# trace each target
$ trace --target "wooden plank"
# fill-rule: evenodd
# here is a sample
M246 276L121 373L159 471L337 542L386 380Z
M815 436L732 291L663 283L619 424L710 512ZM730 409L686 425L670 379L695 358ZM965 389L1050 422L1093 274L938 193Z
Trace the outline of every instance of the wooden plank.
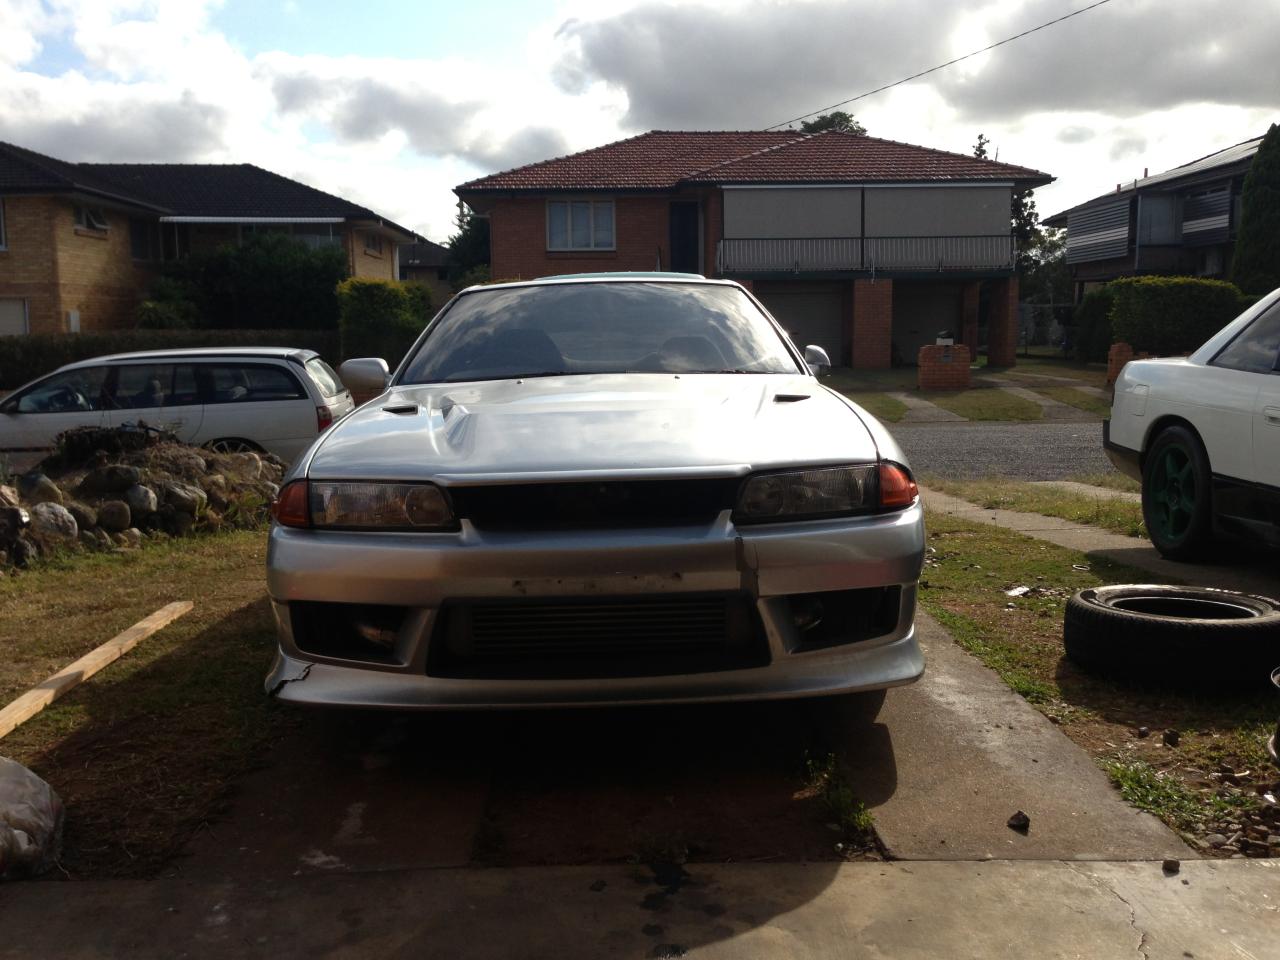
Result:
M144 639L190 611L193 607L192 601L176 601L161 608L53 675L0 710L0 739L43 710L48 705L126 653Z

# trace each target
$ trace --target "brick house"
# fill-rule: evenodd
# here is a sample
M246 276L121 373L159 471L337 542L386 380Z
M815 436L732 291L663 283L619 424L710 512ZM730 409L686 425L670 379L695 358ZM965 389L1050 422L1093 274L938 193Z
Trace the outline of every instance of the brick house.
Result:
M1188 275L1216 278L1227 277L1240 218L1242 184L1263 139L1260 135L1175 168L1116 186L1115 190L1043 219L1045 226L1067 229L1066 259L1072 274L1076 303L1089 290L1119 277L1147 274Z
M233 243L255 231L284 231L311 245L337 245L346 251L352 275L396 279L398 244L422 238L367 209L252 165L70 163L0 142L0 334L88 331L132 326L135 310L161 262Z
M876 138L840 132L655 132L474 180L454 188L459 197L491 223L491 275L496 278L526 278L574 272L662 269L731 278L748 285L800 342L822 344L836 363L871 368L915 362L919 349L946 328L976 353L980 326L987 327L989 359L998 364L1014 363L1018 299L1010 212L1012 190L1046 184L1054 178L1033 169Z
M432 303L437 306L443 305L452 295L452 289L448 282L447 259L449 251L446 247L428 240L404 245L399 250L399 280L423 284L431 291Z

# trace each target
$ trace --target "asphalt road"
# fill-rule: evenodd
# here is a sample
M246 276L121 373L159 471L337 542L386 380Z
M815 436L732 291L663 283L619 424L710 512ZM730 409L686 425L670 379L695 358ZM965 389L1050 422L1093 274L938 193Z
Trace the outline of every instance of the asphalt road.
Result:
M903 448L914 471L922 477L935 476L954 479L967 479L998 475L1023 480L1057 480L1083 474L1107 472L1113 469L1102 448L1101 424L1097 422L1075 422L1057 423L1040 421L1027 423L977 422L922 424L887 424L888 428Z

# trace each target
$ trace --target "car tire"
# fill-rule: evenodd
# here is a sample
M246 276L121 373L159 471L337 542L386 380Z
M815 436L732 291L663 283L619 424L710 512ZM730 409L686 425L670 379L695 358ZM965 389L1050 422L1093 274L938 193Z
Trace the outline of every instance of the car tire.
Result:
M1195 688L1245 688L1267 683L1272 669L1280 662L1280 604L1270 599L1231 591L1168 585L1116 585L1080 590L1067 601L1064 620L1064 645L1067 659L1087 672L1116 679Z
M260 453L262 448L250 441L239 438L221 438L207 442L204 446L213 452L225 454L251 452Z
M1200 558L1212 538L1212 476L1208 456L1198 436L1186 426L1170 426L1159 433L1145 456L1142 474L1142 507L1145 526L1152 543L1163 556L1171 560L1184 561Z

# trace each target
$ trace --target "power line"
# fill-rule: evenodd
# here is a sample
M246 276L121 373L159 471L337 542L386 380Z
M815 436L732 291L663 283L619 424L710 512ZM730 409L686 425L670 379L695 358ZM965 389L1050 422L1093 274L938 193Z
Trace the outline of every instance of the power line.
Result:
M859 95L782 122L763 128L769 130L791 124L854 102L922 77L996 48L1097 8L1111 1L1109 0L1098 0L1090 5L979 49L899 80L881 86Z

